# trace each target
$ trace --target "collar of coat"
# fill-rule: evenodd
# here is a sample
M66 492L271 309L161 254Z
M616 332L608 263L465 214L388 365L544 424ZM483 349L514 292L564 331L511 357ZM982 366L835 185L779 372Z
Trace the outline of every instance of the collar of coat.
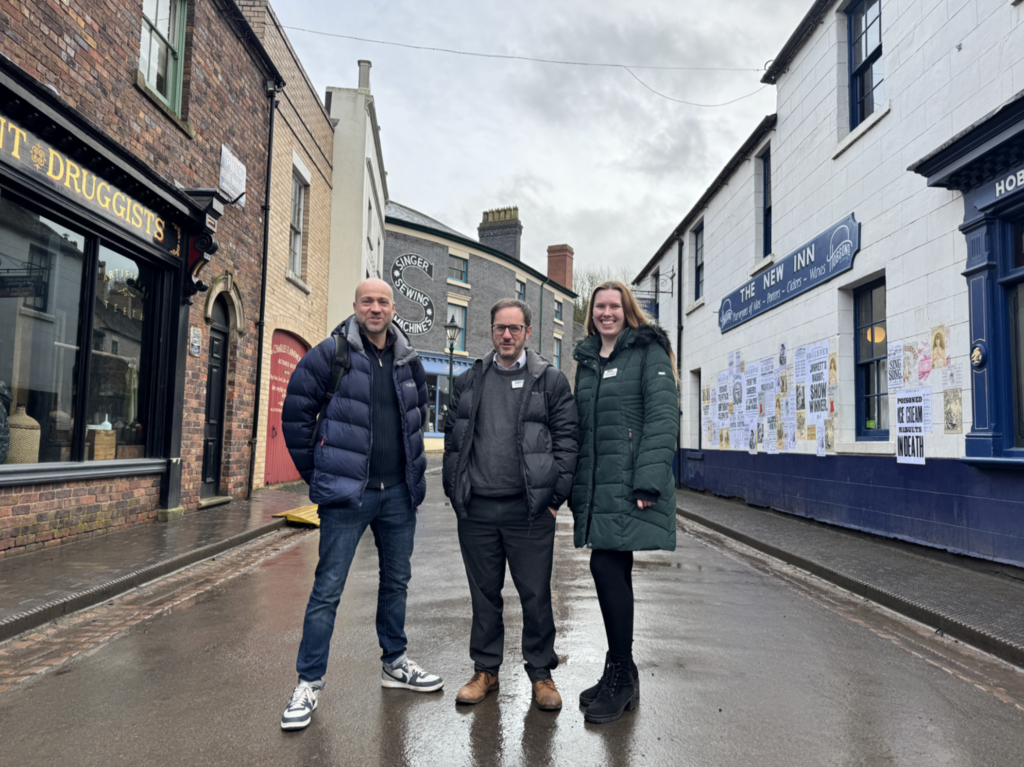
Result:
M667 334L664 329L654 323L647 323L637 328L625 327L616 342L612 355L616 354L631 346L645 347L654 344L662 346L667 352L671 352L671 344ZM573 356L578 361L587 359L598 360L602 343L600 334L595 334L584 338L575 345Z
M394 364L398 366L408 364L417 358L418 354L414 350L408 337L398 326L393 323L387 327L387 338L393 342ZM368 357L367 351L364 346L359 326L354 313L337 326L332 334L343 334L348 342L350 349Z
M543 357L538 354L531 349L526 349L526 366L528 373L536 379L542 375L545 369L549 367L550 363ZM474 368L479 375L481 371L488 369L493 364L496 351L491 351L485 357L474 362Z

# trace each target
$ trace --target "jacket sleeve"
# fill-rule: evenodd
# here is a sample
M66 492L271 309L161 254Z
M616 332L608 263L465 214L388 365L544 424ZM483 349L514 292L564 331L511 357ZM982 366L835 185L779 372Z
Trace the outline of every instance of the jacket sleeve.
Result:
M558 466L559 472L552 498L548 505L557 510L571 494L578 456L579 426L576 402L565 375L559 371L554 371L556 376L548 407L548 426L552 441L553 458Z
M634 499L660 498L665 488L671 484L672 465L678 443L679 425L679 406L677 389L668 353L659 345L653 344L648 347L644 356L641 382L644 406L644 428L634 472Z
M426 426L429 413L428 404L428 395L426 381L426 373L421 361L417 361L416 366L413 372L414 378L417 388L418 396L417 405L421 415L421 430Z
M310 445L320 408L325 396L334 354L334 339L328 338L304 356L298 363L289 381L282 411L282 432L287 448L296 468L307 483L311 480L314 467L314 447Z
M442 478L443 489L446 496L450 498L454 492L455 475L458 459L458 446L455 440L455 429L458 416L459 400L465 384L466 372L455 379L452 389L445 421Z

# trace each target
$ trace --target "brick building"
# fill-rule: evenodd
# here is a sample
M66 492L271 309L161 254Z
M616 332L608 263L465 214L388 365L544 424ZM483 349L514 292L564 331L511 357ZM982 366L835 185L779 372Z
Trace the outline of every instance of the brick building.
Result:
M307 350L321 341L326 335L331 234L334 126L270 4L265 0L239 0L241 6L254 31L289 85L279 94L273 144L270 223L268 244L259 421L254 432L257 440L253 474L253 488L300 479L283 442L281 427L281 409L291 371Z
M233 0L124 0L101 4L41 0L28 6L0 5L0 382L5 416L0 425L0 557L160 517L165 519L247 491L255 391L255 366L264 241L263 205L272 109L268 96L285 82Z
M384 249L384 278L394 286L398 324L405 330L424 362L427 375L429 412L426 439L427 450L442 450L444 421L448 400L449 353L444 324L452 319L462 328L453 354L455 375L470 367L473 361L493 350L490 329L490 309L498 299L516 297L526 301L533 311L533 333L528 345L568 374L573 338L572 248L567 245L549 246L547 275L519 260L522 227L516 207L484 212L477 241L413 209L391 202L386 209L387 236Z
M656 274L677 274L680 291L660 308L676 344L682 380L680 478L687 486L835 524L991 559L1024 564L1024 308L1024 46L1024 7L995 0L858 0L854 2L815 1L762 78L777 88L777 112L761 121L633 283L651 292Z

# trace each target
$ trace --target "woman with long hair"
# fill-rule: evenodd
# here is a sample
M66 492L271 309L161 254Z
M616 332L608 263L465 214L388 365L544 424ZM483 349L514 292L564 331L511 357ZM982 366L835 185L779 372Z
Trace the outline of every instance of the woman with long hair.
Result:
M678 383L675 370L675 358L665 331L648 321L629 288L619 281L606 281L595 287L588 306L587 337L578 344L573 355L577 362L575 393L580 419L580 450L571 499L575 532L575 546L591 548L590 564L609 644L603 674L598 683L580 694L580 704L586 707L585 721L608 724L636 707L639 699L639 677L632 655L634 604L632 581L633 551L676 549L675 490L672 467L679 431Z

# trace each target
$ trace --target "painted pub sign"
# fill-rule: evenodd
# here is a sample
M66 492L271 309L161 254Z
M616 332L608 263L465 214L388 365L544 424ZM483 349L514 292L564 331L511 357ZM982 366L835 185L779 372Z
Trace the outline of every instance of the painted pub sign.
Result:
M852 268L855 254L860 250L860 225L851 213L790 254L781 259L739 288L723 298L719 311L719 330L724 333L828 281Z

